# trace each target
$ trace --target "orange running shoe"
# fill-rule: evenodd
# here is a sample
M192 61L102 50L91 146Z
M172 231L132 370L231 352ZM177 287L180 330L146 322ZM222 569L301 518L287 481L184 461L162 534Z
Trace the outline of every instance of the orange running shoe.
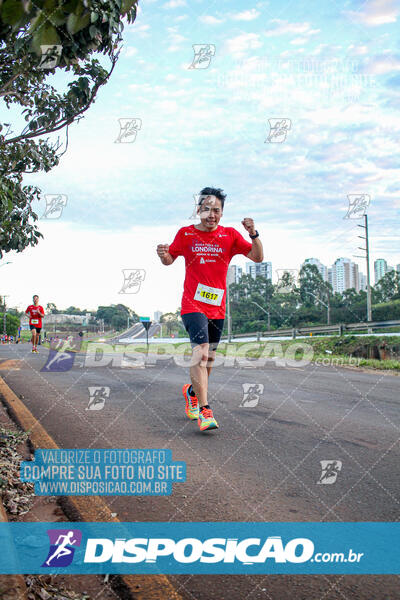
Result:
M218 428L218 424L213 415L212 409L208 408L202 407L199 412L198 424L201 432L206 430Z
M191 396L188 391L191 384L185 384L182 389L182 392L186 402L185 412L189 419L194 420L199 419L199 407L198 400L196 396Z

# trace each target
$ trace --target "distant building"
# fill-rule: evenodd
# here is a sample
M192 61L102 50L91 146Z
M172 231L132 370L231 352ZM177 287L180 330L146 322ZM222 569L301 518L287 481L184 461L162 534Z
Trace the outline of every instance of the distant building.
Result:
M374 264L375 284L376 285L383 276L390 270L391 270L389 266L388 268L387 261L384 259L380 258L380 259L375 260Z
M309 264L314 265L317 267L319 272L321 276L324 281L328 281L328 268L319 261L319 259L315 258L308 258L307 260L306 258L302 266L306 265L304 264Z
M154 321L156 322L160 322L161 317L163 313L160 311L155 311L154 314Z
M367 289L367 276L360 272L359 275L359 291L366 291Z
M348 289L354 288L358 292L360 288L360 282L358 265L347 258L342 257L337 259L330 269L328 271L328 279L332 286L334 292L338 292L341 293Z
M259 263L247 262L246 265L246 273L250 275L254 279L259 276L262 276L272 281L272 262L263 262Z
M228 267L227 280L227 285L235 284L239 283L239 281L243 273L243 269L240 267L236 265L231 265Z

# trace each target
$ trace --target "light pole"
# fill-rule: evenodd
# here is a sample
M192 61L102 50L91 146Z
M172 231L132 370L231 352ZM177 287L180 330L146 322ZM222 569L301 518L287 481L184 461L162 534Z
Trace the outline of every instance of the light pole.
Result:
M270 329L270 312L266 310L260 305L256 302L254 301L250 301L250 303L252 303L259 307L262 310L267 314L267 325L269 331Z
M360 249L365 251L365 256L361 256L355 255L366 260L367 280L367 320L368 322L372 321L372 301L371 296L370 273L369 248L368 218L367 214L364 214L364 225L357 224L358 227L365 229L365 236L357 236L360 238L365 240L365 247L357 247ZM371 332L370 328L368 331Z
M328 304L324 303L321 299L316 296L316 295L309 291L305 291L305 293L312 295L314 298L324 306L327 308L327 325L330 325L330 312L329 293L328 296Z
M230 300L230 285L228 282L227 289L227 315L228 335L228 343L232 342L231 341L232 334L231 327L231 319Z
M8 295L3 295L4 314L3 317L3 332L5 336L6 334L6 297L8 297Z

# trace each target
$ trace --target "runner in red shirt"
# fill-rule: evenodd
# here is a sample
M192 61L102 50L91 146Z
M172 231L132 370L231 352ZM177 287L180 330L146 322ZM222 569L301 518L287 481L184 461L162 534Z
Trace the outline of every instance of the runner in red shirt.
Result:
M31 340L32 344L32 352L37 353L37 345L42 326L42 317L44 317L44 311L43 307L38 304L39 300L39 296L34 294L33 299L33 304L28 306L25 312L30 317L29 322L30 328L32 332L32 336Z
M207 187L201 191L197 210L201 223L183 227L177 233L171 245L161 244L157 245L157 253L164 265L171 265L178 256L184 256L186 271L181 310L182 321L189 335L193 350L190 372L191 384L185 384L182 391L186 401L186 414L192 420L197 420L201 431L219 428L207 400L208 380L223 328L226 306L226 279L229 263L234 255L242 254L255 262L263 262L263 248L252 218L244 218L242 224L250 236L251 242L246 241L235 228L219 226L226 196L221 189Z

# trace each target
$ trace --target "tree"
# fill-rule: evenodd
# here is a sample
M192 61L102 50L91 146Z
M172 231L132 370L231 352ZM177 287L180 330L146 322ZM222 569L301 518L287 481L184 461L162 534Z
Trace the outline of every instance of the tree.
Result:
M374 300L377 300L379 302L386 302L392 300L400 299L400 273L394 270L386 273L378 282L374 289Z
M85 315L87 311L86 310L82 310L76 307L72 306L71 306L65 310L65 314L74 315Z
M15 307L12 307L7 309L7 313L11 315L13 315L19 318L21 318L24 314L24 312Z
M11 335L15 337L17 333L19 327L20 321L19 317L16 316L7 312L6 317L6 331L7 335ZM3 333L4 313L0 313L0 334L4 334Z
M118 60L123 16L131 23L135 20L137 0L39 0L32 2L25 0L0 0L0 96L7 109L13 108L13 116L18 108L28 125L19 133L15 133L11 123L0 123L0 257L11 250L20 252L30 245L36 245L41 236L36 224L38 216L32 209L33 200L40 200L40 189L34 186L22 186L23 175L27 173L46 172L58 164L68 145L68 126L80 119L95 100L98 91L108 80ZM67 91L60 93L48 80L61 68L71 76ZM58 139L50 141L48 135L66 129L66 143L63 152L59 152L62 145ZM108 71L91 54L102 53L109 57L111 65Z
M296 283L295 276L289 271L284 271L281 278L280 278L275 287L276 293L282 293L286 295L295 291Z
M96 319L103 319L104 323L117 329L122 329L126 327L129 318L131 324L139 321L139 317L133 310L126 306L122 304L117 305L103 306L99 306L96 313Z
M60 314L60 312L57 308L55 304L48 302L46 306L46 310L48 314Z
M127 328L127 316L124 314L120 312L115 312L111 318L111 325L114 329L118 331Z
M342 294L343 300L344 305L347 307L351 307L358 303L360 299L359 297L359 293L354 289L356 288L350 288L345 290Z
M318 305L318 299L324 299L327 294L327 284L323 279L316 265L306 263L302 267L299 274L300 292L300 297L303 304L309 306Z
M168 312L169 313L165 313L161 316L160 323L165 323L166 325L167 331L167 335L172 335L170 334L174 331L178 331L179 329L179 323L178 318L176 313Z

